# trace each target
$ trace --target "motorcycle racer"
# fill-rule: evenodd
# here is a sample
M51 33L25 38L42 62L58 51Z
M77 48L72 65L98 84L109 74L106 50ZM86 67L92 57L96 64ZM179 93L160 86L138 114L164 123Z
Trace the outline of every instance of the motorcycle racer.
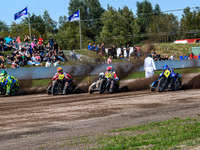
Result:
M160 74L164 74L165 76L168 80L167 80L169 84L169 88L170 90L173 85L175 81L174 81L176 74L173 70L174 69L171 69L167 66L169 65L164 65L163 68L163 72Z
M15 83L18 84L18 81L15 77L8 75L6 71L4 70L3 70L0 75L1 75L1 84L4 86L6 86L6 96L9 96L10 94L10 92L13 87L13 86Z
M64 85L65 83L66 85L67 86L71 86L71 84L75 82L75 80L71 75L64 72L63 73L63 69L60 67L58 67L57 70L57 72L52 79L52 80L56 80L54 79L58 78L59 75L63 74L65 78L64 82L65 81Z
M110 85L111 81L111 78L118 87L120 83L119 81L119 77L118 79L116 72L114 71L112 66L108 66L106 70L107 70L105 73L105 77L106 77L108 82L107 83L106 88L108 89Z

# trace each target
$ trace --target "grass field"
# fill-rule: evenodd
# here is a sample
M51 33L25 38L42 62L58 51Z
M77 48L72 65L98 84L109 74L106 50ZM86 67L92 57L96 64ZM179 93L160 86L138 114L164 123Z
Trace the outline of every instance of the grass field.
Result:
M93 136L89 136L79 137L72 139L64 139L60 145L61 147L65 147L67 145L91 145L91 147L97 147L92 149L114 150L131 149L137 150L142 149L158 150L165 149L190 149L187 147L194 147L200 144L200 115L195 118L188 118L184 119L178 118L174 118L166 121L154 122L137 126L133 126L116 130L110 131L106 133Z

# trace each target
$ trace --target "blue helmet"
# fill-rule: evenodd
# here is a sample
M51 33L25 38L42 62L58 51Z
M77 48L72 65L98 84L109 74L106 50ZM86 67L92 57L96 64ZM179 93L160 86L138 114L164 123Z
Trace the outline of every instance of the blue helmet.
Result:
M163 71L168 70L169 69L168 65L164 65L163 67Z

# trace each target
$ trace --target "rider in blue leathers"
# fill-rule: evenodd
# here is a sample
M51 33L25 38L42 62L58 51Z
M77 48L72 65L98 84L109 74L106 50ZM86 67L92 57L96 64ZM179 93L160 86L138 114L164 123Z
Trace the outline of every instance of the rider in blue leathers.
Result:
M170 71L170 73L167 78L169 80L167 80L169 84L169 89L171 89L175 81L174 82L176 74L173 70L174 69L171 69L167 66L169 65L164 65L163 67L163 71L160 76L161 76L166 72L164 71L168 71L166 70Z

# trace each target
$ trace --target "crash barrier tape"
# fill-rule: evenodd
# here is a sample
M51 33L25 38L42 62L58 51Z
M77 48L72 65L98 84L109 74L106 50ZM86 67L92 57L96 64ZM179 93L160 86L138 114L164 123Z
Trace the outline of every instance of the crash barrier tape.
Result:
M57 68L58 67L33 67L31 68L26 68L8 69L4 69L9 73L7 74L12 75L15 77L20 80L31 79L39 79L52 78L56 72ZM78 76L86 76L97 75L101 72L105 72L108 65L106 64L100 64L96 65L92 64L93 65L77 65L65 66L61 66L65 72L77 77ZM200 67L200 60L196 59L192 59L194 60L184 60L164 61L157 61L155 62L157 70L161 70L164 65L168 65L170 67L168 68L176 69L183 68ZM137 71L137 72L141 71L145 71L143 65L138 68L137 65L139 64L132 62L134 63L128 62L130 63L118 63L112 64L112 65L117 73L121 72L120 71L124 73ZM119 68L120 66L121 70Z

